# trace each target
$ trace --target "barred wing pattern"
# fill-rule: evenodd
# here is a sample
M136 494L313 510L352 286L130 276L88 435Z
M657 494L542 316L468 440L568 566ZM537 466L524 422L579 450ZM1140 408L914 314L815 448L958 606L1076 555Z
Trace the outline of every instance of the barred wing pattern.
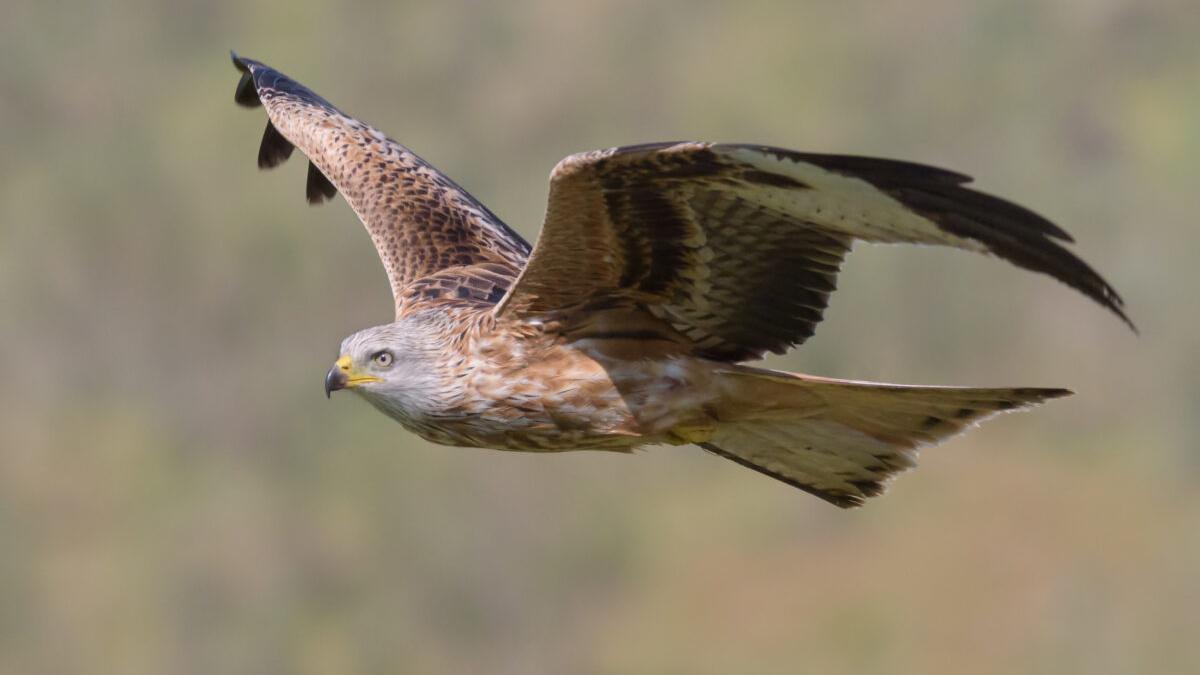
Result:
M849 156L802 153L764 146L682 142L623 147L572 155L554 167L544 228L522 274L495 311L526 317L564 313L620 298L643 306L687 338L697 356L736 361L784 351L812 335L833 290L841 262L854 240L942 245L999 256L1019 266L1050 275L1088 296L1128 322L1118 293L1089 266L1054 240L1072 241L1067 233L1024 207L966 188L967 176L909 162Z
M446 269L458 268L464 278L460 286L476 294L471 277L480 276L480 284L490 284L498 277L515 277L525 262L530 245L463 189L399 143L353 117L347 116L320 96L267 65L232 54L234 65L244 74L235 94L235 101L247 107L265 106L269 119L261 143L258 161L260 168L271 168L285 161L297 146L310 160L307 181L307 196L310 203L318 203L340 192L365 225L385 267L399 314L408 300L447 287ZM408 288L414 282L442 272L437 284L422 284L422 294Z

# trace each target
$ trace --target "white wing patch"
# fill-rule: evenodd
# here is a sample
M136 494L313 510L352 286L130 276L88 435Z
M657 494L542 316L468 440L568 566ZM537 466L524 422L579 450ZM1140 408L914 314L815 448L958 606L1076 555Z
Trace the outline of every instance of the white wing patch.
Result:
M810 187L804 190L759 185L753 188L753 201L778 211L863 240L884 243L914 243L937 244L983 253L988 253L988 247L977 241L949 234L932 221L914 212L867 181L828 170L810 163L768 154L747 148L736 148L726 152L731 158L765 172L788 177Z

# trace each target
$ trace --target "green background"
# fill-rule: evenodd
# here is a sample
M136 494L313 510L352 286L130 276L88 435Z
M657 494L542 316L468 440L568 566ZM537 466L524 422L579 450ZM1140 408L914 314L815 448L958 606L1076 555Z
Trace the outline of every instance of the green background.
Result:
M0 42L0 674L319 673L1170 673L1200 664L1200 414L1200 233L1200 14L1193 0L653 3L155 2L45 3L5 2ZM826 321L808 345L770 365L830 376L912 383L1073 387L1079 395L997 421L923 455L923 466L865 509L847 513L689 446L636 454L525 455L428 446L350 395L325 401L320 382L345 334L390 319L391 298L368 239L344 202L308 208L301 160L264 174L254 164L264 113L235 108L229 48L277 67L424 155L531 239L539 229L548 171L561 156L598 147L684 137L907 158L972 173L982 188L1032 206L1077 236L1077 250L1122 291L1142 336L1058 283L976 255L929 249L860 246L847 262Z

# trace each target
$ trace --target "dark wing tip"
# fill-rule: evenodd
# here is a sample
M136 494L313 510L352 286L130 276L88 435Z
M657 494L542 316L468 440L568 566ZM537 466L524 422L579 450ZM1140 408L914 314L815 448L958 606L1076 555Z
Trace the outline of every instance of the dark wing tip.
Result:
M964 187L973 180L969 175L917 162L855 155L810 153L763 145L747 144L722 144L715 147L749 150L782 159L815 165L825 170L864 180L905 202L905 197L950 203L956 208L970 207L974 214L992 215L992 219L1003 217L1008 225L1021 227L1061 240L1073 242L1071 235L1044 217L1025 207L994 196Z
M1083 260L1051 240L1043 238L1041 242L1021 242L1014 245L1010 242L985 242L993 252L1022 267L1048 274L1068 286L1077 290L1114 314L1136 335L1140 334L1138 328L1125 312L1123 298L1105 279Z
M828 170L858 177L873 183L877 180L894 182L898 180L928 182L956 185L972 182L972 177L962 173L915 162L856 155L803 152L768 145L744 143L721 143L713 147L720 149L732 149L749 150L782 159L812 164Z
M293 151L294 147L275 127L269 119L261 141L258 158L258 166L262 169L274 168L289 158Z
M308 202L313 205L317 205L328 199L331 199L337 192L336 188L314 163L310 161L308 166L308 170L306 186L306 197Z
M235 102L246 107L258 107L261 103L260 91L264 92L268 99L278 95L285 95L294 99L340 114L339 110L325 99L281 72L259 61L242 57L231 51L230 56L235 67L243 74L235 93Z
M1109 309L1114 312L1131 331L1136 337L1141 335L1140 330L1130 317L1124 312L1123 308L1114 308L1110 307Z
M883 169L893 162L882 159L878 169L872 170L860 159L861 165L850 174L868 181L902 203L907 208L929 219L946 232L983 243L990 252L1021 267L1050 275L1087 296L1117 316L1137 335L1138 329L1124 311L1124 301L1116 290L1088 264L1058 242L1074 242L1070 235L1047 219L1027 208L1001 198L971 189L961 184L930 180L919 172ZM836 171L837 162L821 166Z
M261 101L259 97L250 66L253 62L238 56L232 49L230 54L233 64L242 74L236 89L234 99L237 104L246 107L252 108L261 106Z
M235 102L246 107L258 107L262 105L259 88L268 90L268 98L276 93L283 93L331 110L337 110L332 105L303 86L277 71L257 61L241 57L231 49L230 54L232 63L242 74L235 93ZM269 119L260 144L257 166L264 169L276 167L291 156L294 148L293 144L279 132ZM305 196L310 204L318 204L334 196L337 192L336 188L315 165L309 162Z
M1126 313L1124 307L1124 300L1111 285L1096 275L1101 287L1097 295L1085 292L1103 306L1108 309L1124 322L1135 335L1140 335L1140 331L1136 325Z
M1039 387L1035 388L1024 388L1015 390L1016 394L1023 399L1024 405L1041 403L1050 400L1064 397L1074 395L1075 392L1069 389L1061 388L1050 388Z

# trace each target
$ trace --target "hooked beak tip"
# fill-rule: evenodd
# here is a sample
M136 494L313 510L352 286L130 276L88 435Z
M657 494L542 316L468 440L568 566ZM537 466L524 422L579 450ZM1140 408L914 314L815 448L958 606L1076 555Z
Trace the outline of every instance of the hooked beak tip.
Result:
M346 372L336 364L328 372L325 378L324 385L325 391L327 398L331 398L331 392L345 388L347 380Z

